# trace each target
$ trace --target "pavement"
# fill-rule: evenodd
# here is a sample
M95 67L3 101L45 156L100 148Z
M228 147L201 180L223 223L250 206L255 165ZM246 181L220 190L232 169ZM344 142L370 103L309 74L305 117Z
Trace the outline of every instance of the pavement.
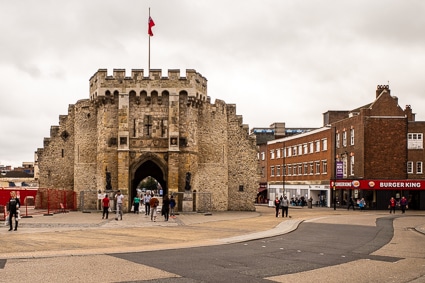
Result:
M44 264L38 268L53 268L55 259L64 257L63 263L70 259L65 258L87 256L91 257L91 264L96 266L96 260L103 261L107 255L117 253L151 251L228 244L281 235L295 230L302 222L331 223L357 225L375 225L376 218L383 217L399 217L405 219L404 224L408 225L408 229L421 233L425 236L425 211L408 211L404 215L399 211L391 215L386 211L355 211L339 208L338 209L317 207L309 208L291 207L287 218L275 217L274 208L259 204L254 212L238 211L215 212L206 214L200 213L180 213L166 222L159 214L156 222L151 221L150 217L143 213L139 214L128 213L124 214L123 219L118 221L114 219L115 215L110 214L109 219L102 219L102 214L98 212L86 213L75 211L50 215L35 214L32 218L22 218L19 222L18 231L8 231L8 226L0 225L0 268L2 260L7 263L6 267L0 271L1 278L12 278L17 275L13 271L14 266L19 266L21 275L26 261L30 259L44 259ZM168 278L174 276L164 272L149 270L151 279ZM32 282L50 282L45 273L38 281L34 274L27 274ZM95 275L98 280L105 276L104 281L111 282L107 272L100 272ZM126 274L125 280L131 281L130 275ZM72 282L84 282L77 279L73 278ZM33 262L27 267L32 269ZM140 267L126 267L131 269ZM278 282L281 279L272 279Z

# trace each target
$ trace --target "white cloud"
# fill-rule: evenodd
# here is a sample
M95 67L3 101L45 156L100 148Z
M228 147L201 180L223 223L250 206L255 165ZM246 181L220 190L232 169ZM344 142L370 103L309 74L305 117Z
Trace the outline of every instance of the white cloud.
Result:
M322 125L322 113L328 110L351 109L374 101L376 85L390 83L392 94L398 96L400 106L411 105L419 120L425 120L424 95L422 88L422 75L425 64L425 38L421 36L425 20L422 14L425 9L425 2L419 0L407 1L397 0L357 1L237 0L195 1L183 0L127 1L97 0L52 1L46 0L1 1L0 16L5 24L0 27L0 74L2 78L0 85L0 115L1 121L0 164L18 166L25 161L32 161L34 152L43 145L43 138L50 136L50 126L58 124L59 115L67 115L68 105L89 97L88 80L99 68L147 69L147 22L149 6L156 25L151 43L151 68L162 69L165 75L168 69L195 69L208 79L208 95L214 100L219 99L236 104L238 114L243 115L243 121L251 127L267 126L276 121L286 122L288 127L318 127Z

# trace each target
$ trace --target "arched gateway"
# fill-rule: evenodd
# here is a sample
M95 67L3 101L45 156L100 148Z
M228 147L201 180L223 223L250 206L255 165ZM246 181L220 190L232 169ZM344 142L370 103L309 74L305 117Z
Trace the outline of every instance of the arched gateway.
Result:
M129 193L130 195L130 199L133 199L136 194L136 190L138 186L142 181L148 177L152 177L159 183L161 188L164 190L164 194L168 194L167 177L167 164L159 160L152 154L148 153L132 166L131 167L131 172L130 177L131 183L130 187L131 189Z
M180 70L168 70L168 77L163 77L160 70L150 70L148 78L144 76L143 70L132 70L130 76L126 76L125 70L115 69L112 76L108 75L106 70L100 69L90 78L90 98L81 100L69 106L68 114L59 116L59 126L51 126L50 138L44 138L44 147L37 150L37 161L40 187L56 188L73 190L77 193L89 191L121 190L127 200L123 208L128 210L140 181L149 176L157 180L166 193L192 193L208 195L210 199L210 209L214 211L221 210L253 210L258 185L257 154L255 136L249 135L249 126L242 124L242 117L236 114L236 106L217 99L213 105L207 93L207 80L194 70L186 70L186 76L180 76Z

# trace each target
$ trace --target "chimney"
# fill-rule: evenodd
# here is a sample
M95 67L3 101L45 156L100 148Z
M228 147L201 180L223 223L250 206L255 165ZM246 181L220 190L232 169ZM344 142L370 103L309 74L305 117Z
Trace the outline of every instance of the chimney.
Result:
M383 91L387 91L390 95L390 92L389 85L377 85L376 95L376 99Z

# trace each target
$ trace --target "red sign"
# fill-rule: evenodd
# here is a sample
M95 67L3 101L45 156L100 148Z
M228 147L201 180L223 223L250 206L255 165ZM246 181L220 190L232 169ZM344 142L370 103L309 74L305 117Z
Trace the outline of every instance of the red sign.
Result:
M425 190L425 180L353 180L346 179L342 180L330 180L331 188L334 187L338 189L357 189L380 190Z

